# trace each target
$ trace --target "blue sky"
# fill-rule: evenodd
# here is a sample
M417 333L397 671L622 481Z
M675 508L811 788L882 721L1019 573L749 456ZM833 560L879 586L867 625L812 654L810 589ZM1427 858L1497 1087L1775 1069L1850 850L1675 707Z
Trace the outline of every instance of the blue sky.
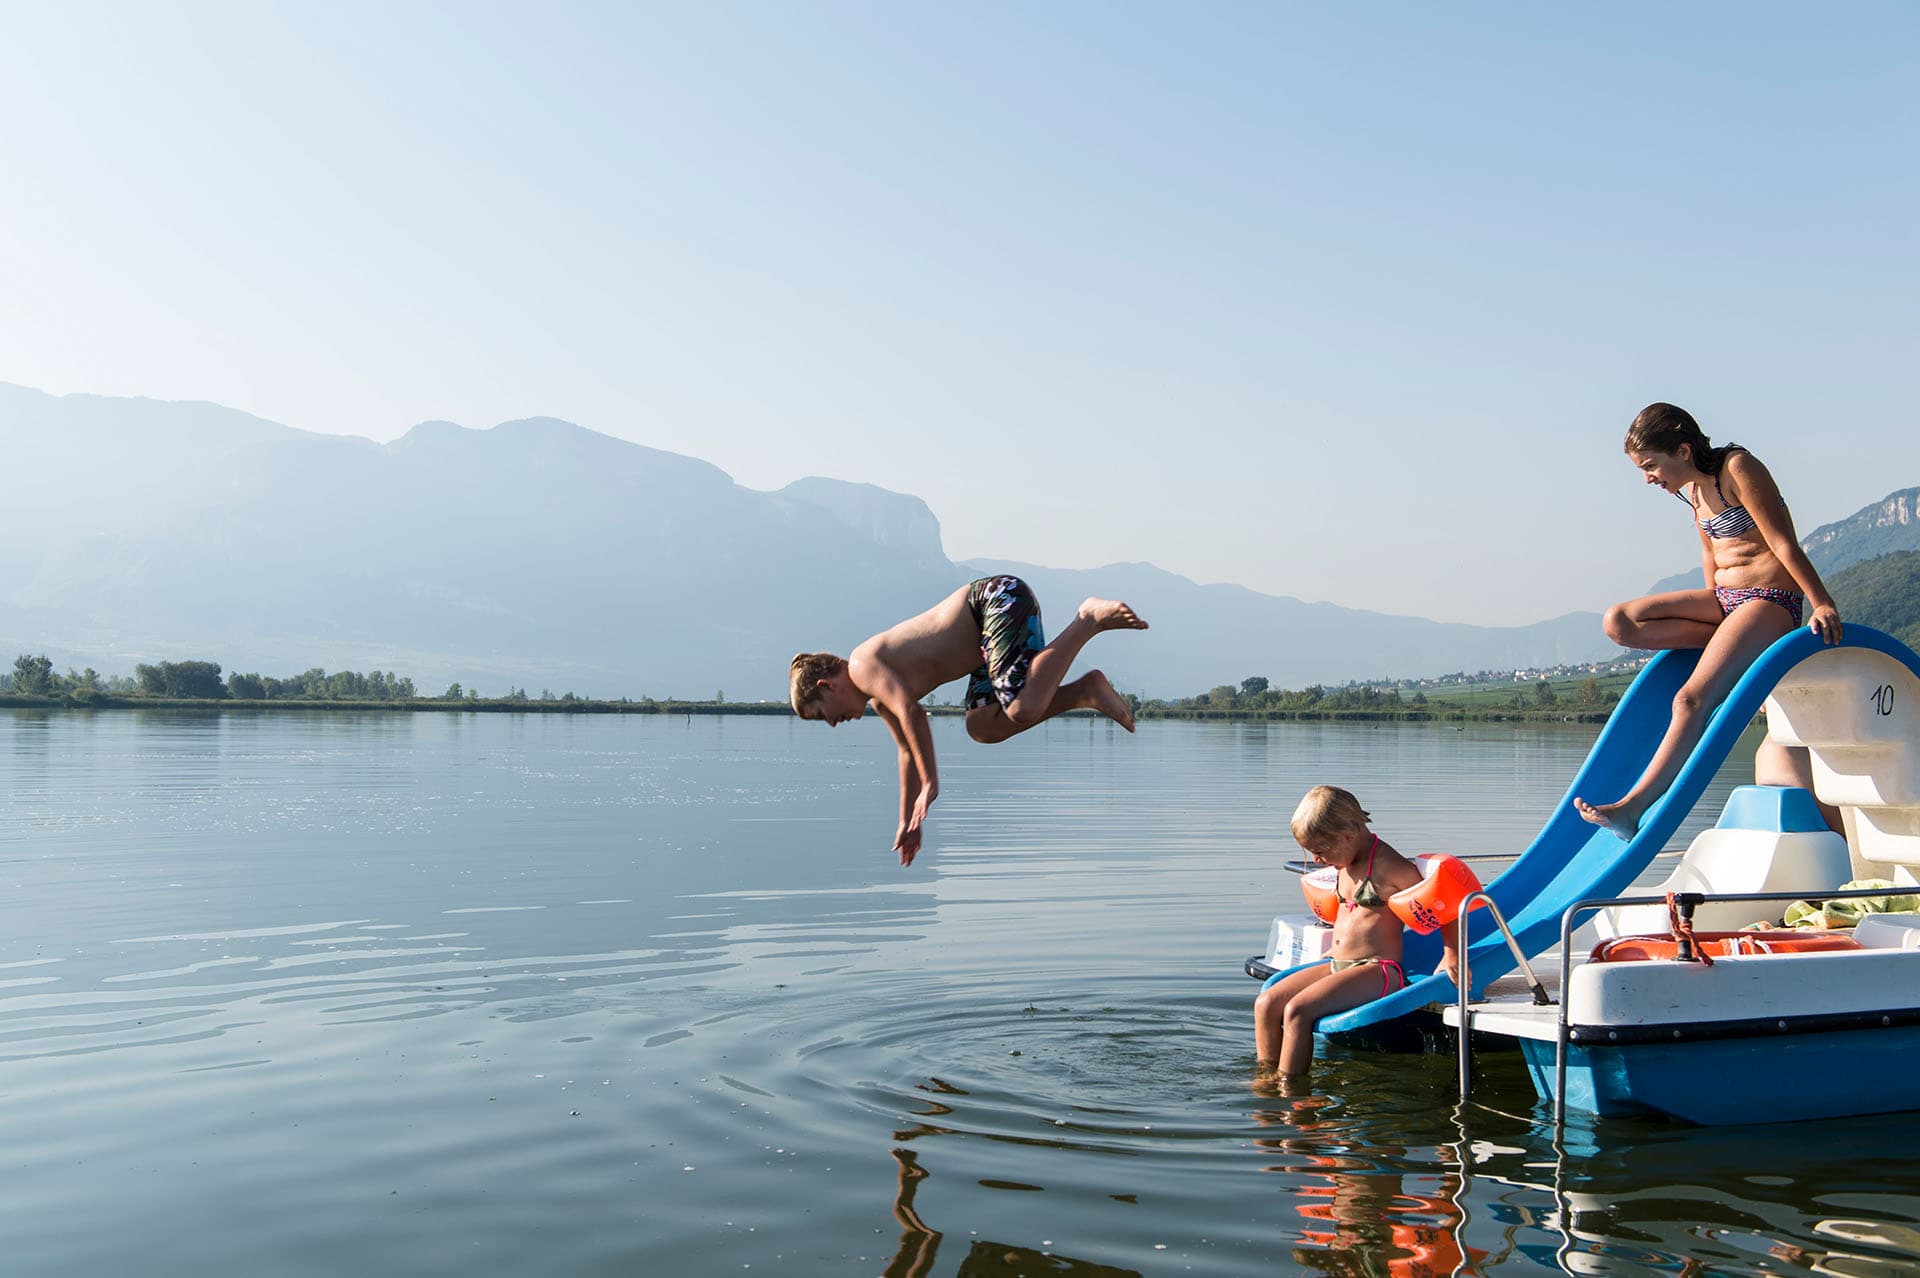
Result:
M0 379L54 391L214 400L308 429L391 439L425 418L481 426L541 413L714 462L754 488L820 473L922 495L943 522L948 552L1077 567L1144 559L1200 579L1387 611L1505 625L1606 605L1698 560L1683 509L1641 484L1618 450L1627 421L1648 400L1673 399L1771 464L1804 531L1919 479L1919 9L1911 5L973 5L21 4L0 0Z

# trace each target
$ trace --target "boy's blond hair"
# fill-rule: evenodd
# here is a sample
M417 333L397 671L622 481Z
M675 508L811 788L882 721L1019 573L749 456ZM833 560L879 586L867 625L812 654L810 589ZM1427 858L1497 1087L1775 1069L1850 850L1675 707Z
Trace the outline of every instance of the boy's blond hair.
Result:
M804 707L818 699L818 681L823 677L837 674L845 670L847 663L842 657L828 653L803 653L795 655L790 664L790 700L796 714L803 713Z
M1290 828L1295 841L1305 848L1308 842L1341 832L1364 829L1370 817L1350 791L1334 786L1321 785L1311 788L1301 800L1291 819Z

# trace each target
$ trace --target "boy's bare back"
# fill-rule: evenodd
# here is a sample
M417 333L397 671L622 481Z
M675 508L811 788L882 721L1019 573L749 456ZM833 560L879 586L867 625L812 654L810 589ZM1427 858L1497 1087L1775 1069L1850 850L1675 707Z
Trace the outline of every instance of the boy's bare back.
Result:
M892 672L917 700L942 685L969 674L981 662L980 631L968 608L968 586L962 586L922 613L898 623L858 645L848 657L849 672L856 685L869 692L876 664Z

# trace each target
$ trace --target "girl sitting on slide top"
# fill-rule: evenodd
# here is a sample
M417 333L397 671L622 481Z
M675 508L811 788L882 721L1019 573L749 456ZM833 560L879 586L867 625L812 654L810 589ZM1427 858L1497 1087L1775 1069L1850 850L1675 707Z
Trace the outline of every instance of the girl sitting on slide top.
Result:
M1285 1079L1302 1077L1311 1066L1315 1025L1322 1017L1359 1006L1404 987L1408 979L1400 961L1403 950L1403 923L1387 906L1392 894L1423 882L1420 868L1368 829L1369 815L1348 790L1322 784L1309 790L1292 816L1291 829L1295 842L1315 860L1339 869L1330 961L1299 970L1263 989L1255 1004L1256 1050L1260 1072ZM1443 929L1444 968L1450 975L1459 969L1454 928Z
M1761 652L1804 621L1829 644L1840 641L1842 628L1835 604L1797 541L1789 512L1767 468L1737 443L1713 447L1691 414L1673 405L1656 402L1639 412L1625 438L1625 452L1647 481L1689 505L1702 553L1704 588L1641 597L1609 608L1602 621L1606 634L1621 646L1644 649L1704 648L1696 670L1676 696L1669 728L1640 779L1623 797L1601 805L1577 797L1574 804L1584 818L1631 839L1647 809L1666 791L1702 734L1709 716Z

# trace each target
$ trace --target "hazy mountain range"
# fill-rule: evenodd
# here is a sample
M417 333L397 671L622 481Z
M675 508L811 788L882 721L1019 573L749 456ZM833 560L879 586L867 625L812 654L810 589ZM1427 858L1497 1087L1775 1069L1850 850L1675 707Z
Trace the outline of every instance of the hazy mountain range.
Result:
M521 420L478 431L427 421L392 443L307 433L211 404L53 395L0 383L0 454L7 479L0 514L0 653L45 652L57 663L125 674L136 661L207 659L233 670L394 669L430 691L456 679L496 696L512 684L601 696L784 697L787 659L797 650L841 650L982 572L1013 566L1035 583L1054 629L1084 594L1124 596L1155 624L1151 632L1102 640L1094 657L1124 688L1152 696L1186 695L1258 673L1280 686L1578 661L1613 654L1590 612L1511 629L1446 624L1197 583L1143 563L1082 570L949 561L935 516L917 497L816 477L767 493L740 487L715 466L548 419Z

